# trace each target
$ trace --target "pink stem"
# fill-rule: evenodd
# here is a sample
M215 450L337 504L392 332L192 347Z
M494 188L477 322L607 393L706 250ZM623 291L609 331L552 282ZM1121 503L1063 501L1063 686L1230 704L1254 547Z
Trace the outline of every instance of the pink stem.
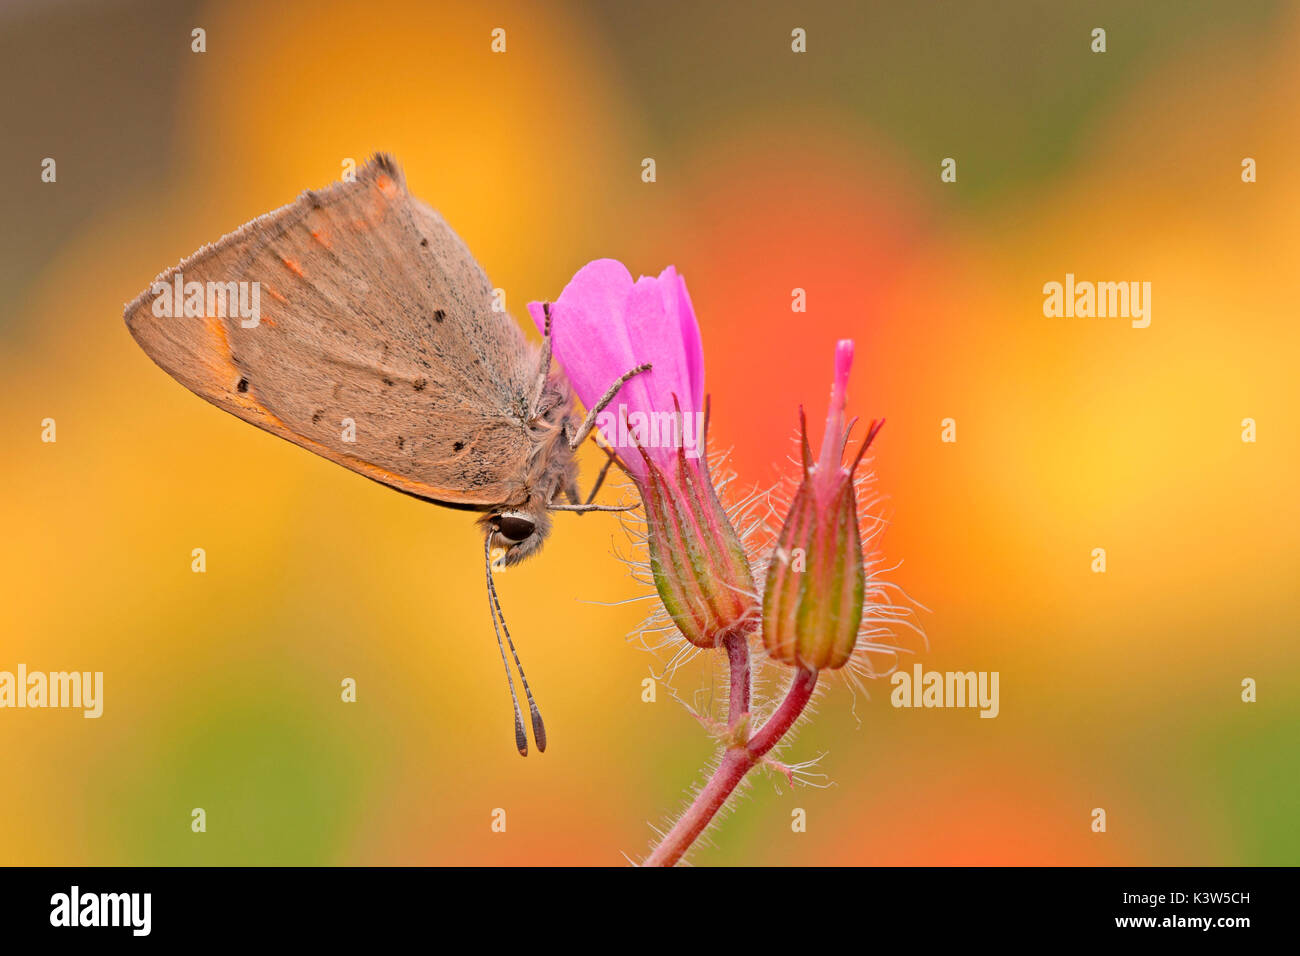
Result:
M751 696L750 659L747 635L733 635L724 641L730 664L729 725L734 728L740 719L749 712Z
M795 674L785 699L760 730L743 745L733 745L727 749L717 770L686 811L645 861L646 866L674 866L712 820L744 777L788 732L805 708L816 685L817 671L800 668ZM744 659L745 697L748 698L748 649L746 644ZM732 671L734 680L736 657L732 656Z
M805 708L811 697L817 681L817 671L800 667L796 672L786 696L782 703L760 730L750 739L747 748L756 758L760 758L773 748L791 728Z

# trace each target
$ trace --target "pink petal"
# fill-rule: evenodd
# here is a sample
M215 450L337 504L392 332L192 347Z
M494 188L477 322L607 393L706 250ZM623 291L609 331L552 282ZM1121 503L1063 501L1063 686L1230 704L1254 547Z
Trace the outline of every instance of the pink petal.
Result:
M827 420L820 451L818 470L818 491L829 494L834 487L839 474L845 434L845 410L847 402L847 386L854 355L854 342L848 338L837 342L834 360L834 377L828 409Z
M590 262L575 275L552 306L552 340L555 359L563 367L579 399L590 409L623 374L648 362L654 369L637 375L624 384L607 412L614 418L639 412L652 416L692 414L702 409L704 370L699 328L683 281L671 265L656 278L641 277L634 283L628 270L616 260L604 259ZM625 445L619 450L626 465L639 474L642 466L640 453ZM529 303L529 310L540 331L545 326L541 304ZM661 461L676 457L676 449L646 449L651 456ZM612 443L619 436L605 436Z
M553 354L564 370L583 404L589 406L597 401L612 382L637 363L633 358L631 345L624 329L627 299L632 287L632 279L625 267L615 260L604 259L591 262L574 275L552 307ZM540 331L545 327L541 305L530 304L529 309Z
M676 278L678 292L677 301L677 315L681 331L681 336L689 379L691 383L692 407L696 410L702 410L704 402L704 358L700 331L684 279L677 275L675 269L670 266L664 273L672 272Z

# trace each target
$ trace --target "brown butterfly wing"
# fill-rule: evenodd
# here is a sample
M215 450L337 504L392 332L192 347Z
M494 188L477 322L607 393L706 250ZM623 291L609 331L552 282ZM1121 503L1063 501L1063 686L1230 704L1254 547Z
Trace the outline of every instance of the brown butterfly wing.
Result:
M205 295L201 317L156 317L154 284L125 308L131 334L159 366L200 396L235 415L373 479L420 497L485 508L519 499L533 445L524 423L538 355L508 315L492 311L491 285L465 246L437 213L408 193L401 173L390 158L379 155L359 171L355 182L341 182L257 219L160 275L155 282L172 285L178 271L186 283L259 282L260 320L251 328ZM356 440L345 441L349 420Z

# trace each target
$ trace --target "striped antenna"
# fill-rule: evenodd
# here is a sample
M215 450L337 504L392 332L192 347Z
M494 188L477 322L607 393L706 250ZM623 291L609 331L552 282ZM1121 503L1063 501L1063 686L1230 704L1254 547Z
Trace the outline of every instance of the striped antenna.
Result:
M545 752L547 741L545 727L515 647L509 633L496 591L491 569L491 543L494 532L489 530L485 537L485 568L490 608L499 648L506 671L514 711L516 746L521 756L528 756L527 737L523 725L522 716L505 652L505 646L508 646L519 674L529 708L533 733L539 752ZM505 645L501 644L503 633Z
M505 668L514 713L516 746L520 756L527 756L528 751L527 740L523 725L521 713L502 641L501 630L497 620L494 582L492 581L490 548L491 532L485 538L485 569L489 598L489 607L503 664Z

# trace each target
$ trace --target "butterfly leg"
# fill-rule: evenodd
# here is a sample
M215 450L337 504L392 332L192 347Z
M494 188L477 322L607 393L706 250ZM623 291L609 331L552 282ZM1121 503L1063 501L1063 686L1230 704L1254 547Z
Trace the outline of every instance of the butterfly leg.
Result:
M530 408L535 409L539 407L541 399L550 371L552 352L551 326L552 318L551 305L548 301L542 305L545 320L544 325L544 334L535 390Z
M567 505L554 504L548 505L548 510L584 513L590 511L618 512L636 510L637 505L616 506L598 505L593 503L594 499L602 484L611 466L617 462L617 457L613 450L604 446L600 446L606 453L608 457L601 470L585 502L579 502L580 495L575 484L573 487L565 490L565 495L571 503Z
M594 500L606 477L610 468L616 460L616 456L612 450L608 448L604 448L608 457L600 470L591 490L584 503L590 505ZM572 502L578 503L575 496Z
M640 506L636 504L616 506L612 505L584 504L552 504L548 506L548 511L560 511L582 513L598 511L599 512L624 512L636 510Z
M568 510L580 513L593 510L632 510L624 507L610 508L593 504L596 495L601 487L610 468L617 461L617 457L612 450L604 446L600 446L606 453L608 457L600 471L590 492L584 502L575 481L563 490L563 495L568 499L569 505L548 505L549 510Z
M570 448L576 450L588 436L594 427L598 416L613 400L623 385L636 375L652 369L652 364L645 363L628 371L609 387L596 404L590 409L577 431L569 440Z

